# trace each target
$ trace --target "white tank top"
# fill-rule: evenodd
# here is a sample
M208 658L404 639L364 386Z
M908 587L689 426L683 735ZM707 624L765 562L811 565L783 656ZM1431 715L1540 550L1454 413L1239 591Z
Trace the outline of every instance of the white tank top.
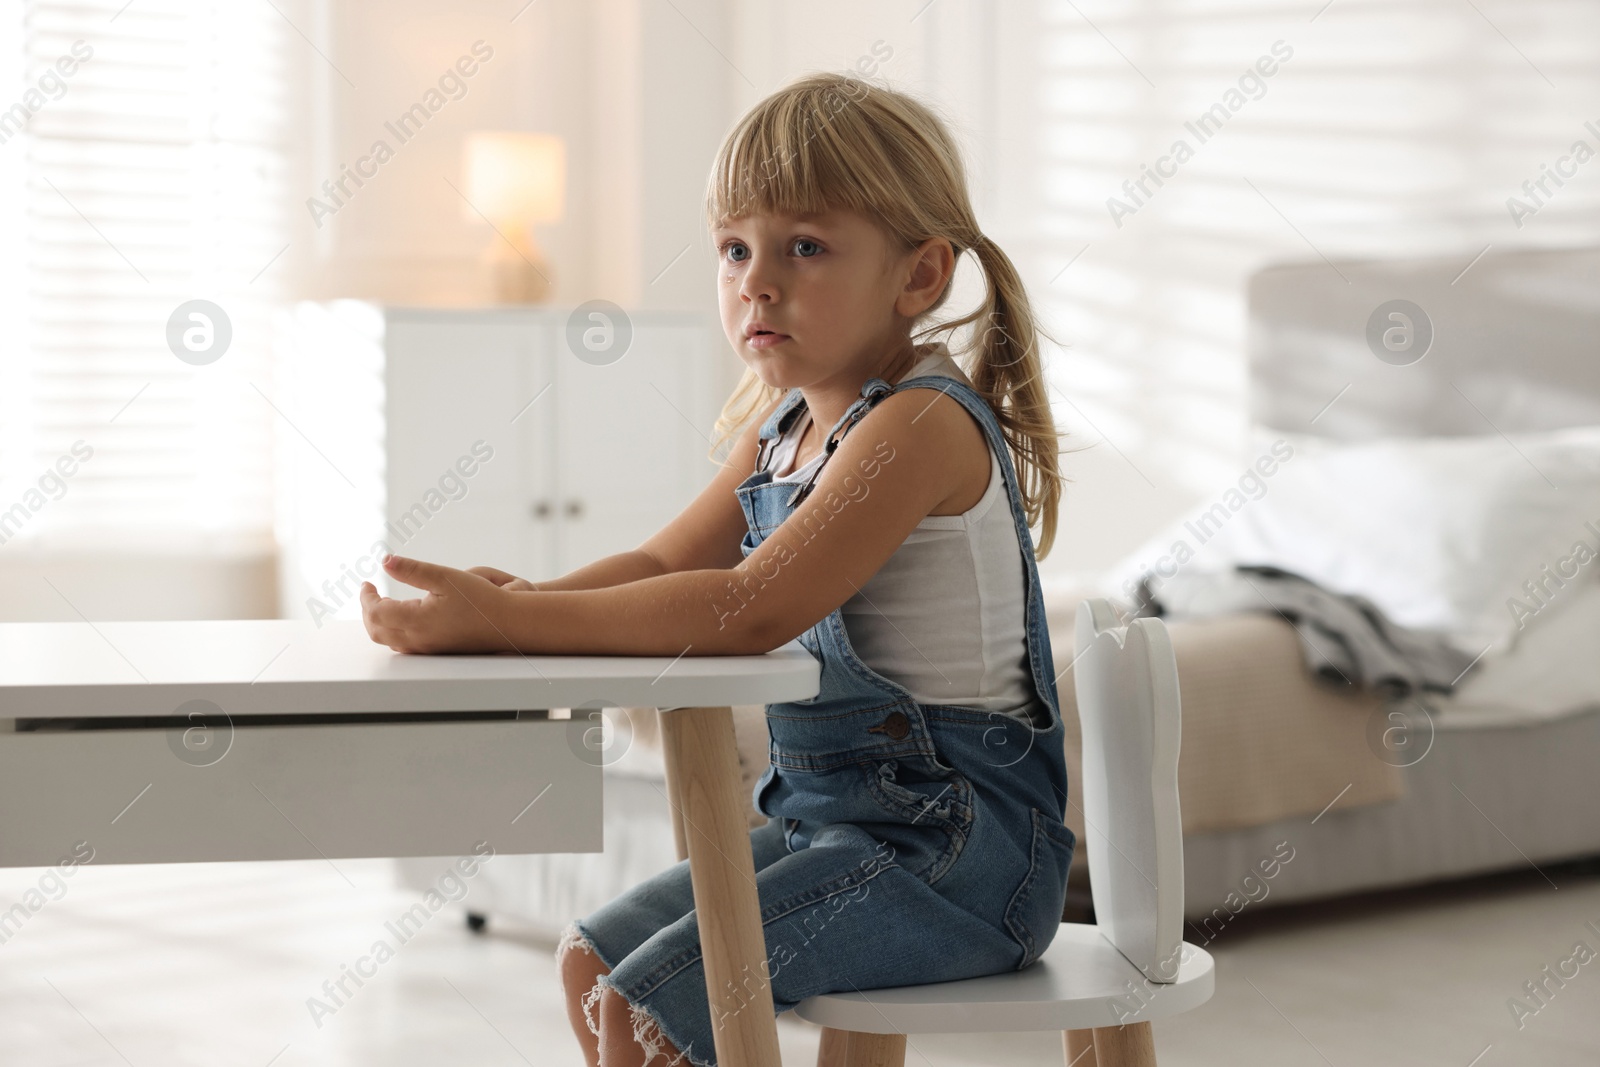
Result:
M983 496L971 509L959 515L925 516L884 564L841 608L845 630L859 658L871 669L907 689L919 703L965 705L1004 714L1045 727L1048 719L1034 692L1026 645L1026 573L998 458L990 448L990 478ZM943 345L938 345L900 380L938 374L972 385ZM793 463L799 440L812 420L807 410L775 444L770 470L783 472ZM773 477L776 482L799 482L809 477L826 453L820 452L801 468Z

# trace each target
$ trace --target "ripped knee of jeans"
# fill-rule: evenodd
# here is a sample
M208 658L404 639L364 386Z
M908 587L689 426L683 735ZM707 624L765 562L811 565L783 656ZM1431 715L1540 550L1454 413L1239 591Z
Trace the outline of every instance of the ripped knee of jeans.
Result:
M632 1036L644 1052L643 1067L652 1067L658 1056L665 1056L668 1042L661 1030L658 1022L645 1007L630 1001L630 1020L632 1024ZM666 1067L674 1067L687 1061L694 1067L702 1067L703 1061L688 1059L689 1050L683 1050L666 1062Z
M604 992L604 987L598 979L593 988L582 997L581 1006L588 1028L597 1038L600 1034L598 1018L598 1003Z
M628 1005L632 1039L644 1052L642 1067L679 1067L686 1064L690 1067L710 1067L709 1061L691 1056L694 1046L673 1053L674 1045L665 1037L658 1020L647 1008L626 998L609 980L609 975L603 975L583 1001L585 1013L591 1029L599 1036L598 1026L595 1018L598 1014L598 1003L608 989Z
M597 955L593 945L583 934L575 922L567 925L563 930L558 942L555 954L558 964L568 951L574 948L578 948L592 955Z
M567 925L561 934L555 954L556 961L559 967L568 952L575 950L582 951L598 959L598 955L593 945L582 933L575 923ZM594 1035L599 1036L598 1010L597 1005L603 993L603 988L597 979L595 985L582 997L580 1004L588 1028Z

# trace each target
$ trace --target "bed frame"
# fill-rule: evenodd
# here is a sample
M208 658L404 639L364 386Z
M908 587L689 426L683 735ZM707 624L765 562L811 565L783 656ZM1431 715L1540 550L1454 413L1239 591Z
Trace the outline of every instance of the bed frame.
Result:
M1278 264L1259 270L1248 282L1249 409L1253 422L1280 430L1351 441L1383 436L1461 435L1546 430L1600 422L1600 249L1496 251L1492 247L1474 262L1471 253L1438 258ZM1367 341L1367 323L1382 305L1403 299L1421 308L1432 328L1431 346L1418 358L1418 345L1378 358ZM1387 327L1405 331L1405 323L1384 317Z

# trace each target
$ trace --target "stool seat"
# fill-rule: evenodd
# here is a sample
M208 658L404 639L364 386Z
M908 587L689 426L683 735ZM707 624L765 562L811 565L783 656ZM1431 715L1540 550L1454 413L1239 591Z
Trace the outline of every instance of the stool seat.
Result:
M1214 988L1214 959L1203 949L1185 942L1181 946L1177 979L1169 983L1147 982L1139 970L1105 937L1097 925L1063 923L1042 957L1026 969L969 979L814 996L799 1003L794 1010L800 1018L832 1029L875 1034L975 1033L1105 1028L1177 1015L1197 1007L1210 998Z

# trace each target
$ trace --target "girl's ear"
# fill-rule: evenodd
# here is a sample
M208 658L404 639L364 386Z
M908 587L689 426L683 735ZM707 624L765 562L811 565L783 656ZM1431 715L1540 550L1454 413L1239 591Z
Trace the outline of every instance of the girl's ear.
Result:
M906 318L914 318L931 308L944 294L954 272L955 256L950 240L943 237L932 237L924 241L908 254L910 269L905 285L895 302L895 311Z

